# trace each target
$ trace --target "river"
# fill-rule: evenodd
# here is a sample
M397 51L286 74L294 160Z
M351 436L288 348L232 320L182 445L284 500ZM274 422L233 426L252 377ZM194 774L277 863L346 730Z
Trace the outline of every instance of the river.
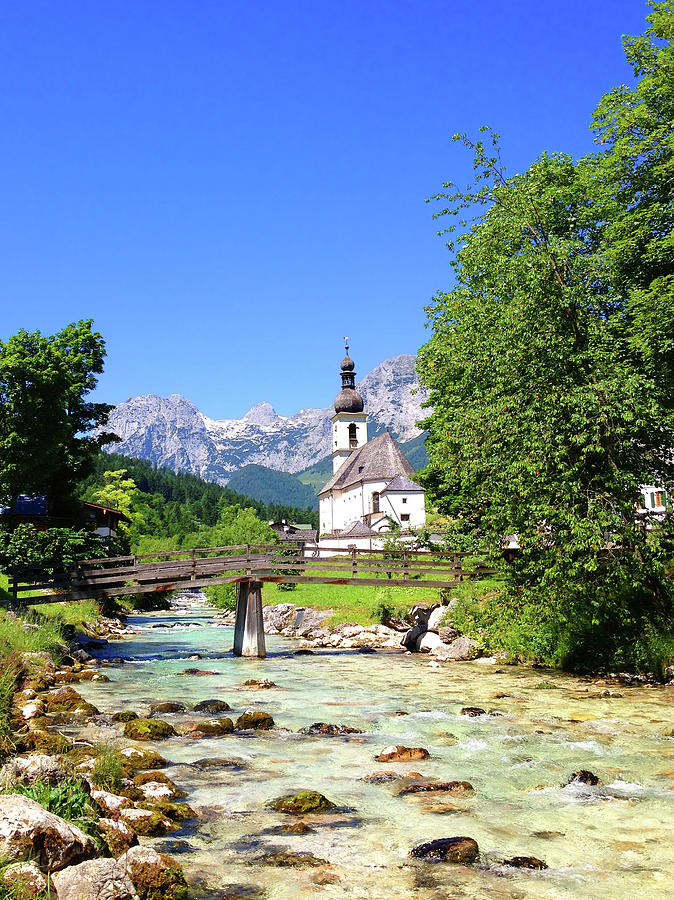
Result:
M175 855L185 870L194 898L282 900L306 895L371 900L462 898L473 900L509 898L620 900L671 898L674 888L674 738L663 736L673 726L674 688L601 685L548 670L455 663L431 669L425 656L381 651L371 654L334 650L296 657L296 642L280 637L267 638L267 660L236 659L231 656L232 629L215 625L210 607L129 617L136 634L104 649L110 683L81 683L80 692L105 713L131 708L143 716L156 700L178 700L189 706L210 697L228 701L235 716L249 708L273 714L275 731L197 739L181 736L150 744L171 762L165 771L187 794L186 800L201 816L167 838L149 839ZM268 800L303 789L318 790L338 805L338 812L302 818L312 829L303 835L281 831L289 818L264 806ZM411 860L408 851L419 842L459 835L473 837L480 846L480 864L465 866ZM400 783L368 783L362 777L381 770L420 773L429 779L470 781L472 793L397 796ZM426 748L432 757L418 762L380 763L374 757L391 743ZM316 721L349 725L365 732L347 737L301 735L298 730ZM99 724L80 729L79 736L120 747L128 745L117 726ZM285 849L313 855L327 864L295 868L273 864L275 852ZM543 872L504 867L501 861L519 855L534 856L548 863ZM236 758L241 766L203 770L190 764L205 757ZM585 768L600 777L602 785L566 784L571 774ZM278 687L261 691L242 685L248 678L271 679ZM500 713L469 718L459 712L466 705ZM196 718L194 713L161 716L177 727ZM195 665L217 674L196 676L182 673ZM116 656L128 658L124 663L109 663Z

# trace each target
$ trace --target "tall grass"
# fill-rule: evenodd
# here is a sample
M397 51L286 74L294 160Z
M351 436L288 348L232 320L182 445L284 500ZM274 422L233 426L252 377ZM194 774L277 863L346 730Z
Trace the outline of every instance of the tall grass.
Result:
M87 599L74 602L39 604L28 608L36 617L35 621L43 620L61 625L69 625L80 628L87 624L95 622L101 616L101 610L98 602L91 599Z

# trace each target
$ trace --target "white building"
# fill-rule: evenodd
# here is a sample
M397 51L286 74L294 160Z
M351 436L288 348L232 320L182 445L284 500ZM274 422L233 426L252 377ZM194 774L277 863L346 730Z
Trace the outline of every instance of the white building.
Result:
M391 529L392 525L399 525L402 532L413 531L425 525L424 489L410 479L416 472L388 431L369 441L367 437L367 418L362 397L355 389L354 362L349 358L348 353L341 365L342 390L335 400L335 413L331 420L333 424L333 475L319 494L320 535L339 539L340 544L345 538L360 547L373 546L372 538Z

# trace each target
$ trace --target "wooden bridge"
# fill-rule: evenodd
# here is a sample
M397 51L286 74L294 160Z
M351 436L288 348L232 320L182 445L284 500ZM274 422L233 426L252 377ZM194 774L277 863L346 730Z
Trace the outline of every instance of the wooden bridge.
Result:
M262 588L264 583L319 584L358 586L450 589L464 581L492 574L497 570L481 566L472 571L464 570L462 562L467 553L450 552L442 553L404 549L383 551L334 548L305 548L287 543L280 545L246 545L163 552L151 554L79 561L67 571L49 575L29 569L10 579L10 592L16 606L88 599L106 599L132 594L163 592L227 584L237 585L234 655L264 657L265 649L262 615Z

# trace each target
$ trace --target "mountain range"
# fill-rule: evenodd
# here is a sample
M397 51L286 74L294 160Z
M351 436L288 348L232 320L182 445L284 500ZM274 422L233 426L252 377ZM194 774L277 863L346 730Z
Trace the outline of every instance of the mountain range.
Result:
M240 419L213 420L183 396L174 394L166 398L150 395L134 397L116 406L111 413L106 429L116 434L121 441L108 446L111 451L150 462L177 472L189 472L207 481L215 482L267 502L290 503L299 506L313 506L320 486L327 480L330 470L332 408L304 409L289 417L279 416L268 402L257 403ZM356 385L365 402L370 438L387 429L405 449L410 441L416 467L424 464L423 440L417 422L429 413L420 407L429 395L420 385L415 369L416 356L400 355L384 360Z

